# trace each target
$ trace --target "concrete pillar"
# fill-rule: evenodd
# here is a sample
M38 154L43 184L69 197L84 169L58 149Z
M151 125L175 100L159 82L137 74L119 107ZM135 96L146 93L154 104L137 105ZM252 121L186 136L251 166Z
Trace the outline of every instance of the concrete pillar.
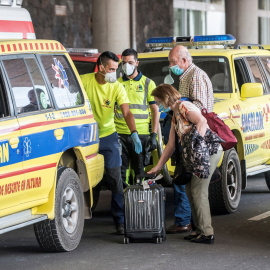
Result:
M236 37L236 43L240 44L247 43L258 43L258 17L257 13L258 9L258 0L225 0L226 25L226 33L231 34Z
M130 47L130 0L93 0L92 4L93 32L93 48L97 48L100 52L108 50L113 52L117 54L121 54L123 50Z

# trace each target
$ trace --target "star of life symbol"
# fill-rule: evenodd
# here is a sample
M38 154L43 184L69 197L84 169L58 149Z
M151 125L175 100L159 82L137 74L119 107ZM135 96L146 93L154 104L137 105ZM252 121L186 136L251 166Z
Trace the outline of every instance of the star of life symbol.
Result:
M53 58L55 63L55 65L52 64L52 68L54 69L55 73L55 77L58 81L58 86L60 89L63 85L63 87L69 89L68 77L67 76L66 72L64 68L60 62L60 61L55 58Z
M31 142L29 138L27 137L26 137L23 144L24 148L24 155L25 153L26 157L29 157L29 155L31 152Z

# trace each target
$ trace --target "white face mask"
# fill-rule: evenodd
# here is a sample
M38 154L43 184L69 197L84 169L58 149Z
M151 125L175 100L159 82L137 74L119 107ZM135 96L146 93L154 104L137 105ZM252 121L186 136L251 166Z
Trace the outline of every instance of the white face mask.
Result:
M106 72L104 80L107 82L112 83L116 82L117 80L117 76L116 71L114 72L108 73Z
M117 75L115 70L115 72L107 73L106 70L103 65L101 61L102 67L103 67L106 74L105 75L103 74L101 73L103 76L105 76L104 79L106 82L113 83L117 81ZM99 71L98 72L100 73Z
M134 72L136 67L135 65L132 65L128 63L125 63L122 67L122 68L124 72L127 76L131 76Z

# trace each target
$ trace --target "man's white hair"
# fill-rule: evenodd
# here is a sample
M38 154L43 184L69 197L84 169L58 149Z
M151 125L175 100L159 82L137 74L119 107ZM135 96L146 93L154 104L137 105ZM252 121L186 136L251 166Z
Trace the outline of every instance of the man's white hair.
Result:
M182 60L182 58L186 58L189 64L192 64L192 57L190 53L187 49L182 49L180 50L179 51L179 56Z

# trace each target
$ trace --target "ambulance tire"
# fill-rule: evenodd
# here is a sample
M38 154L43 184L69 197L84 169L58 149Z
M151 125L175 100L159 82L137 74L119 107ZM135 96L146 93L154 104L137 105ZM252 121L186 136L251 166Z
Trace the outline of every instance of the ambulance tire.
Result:
M270 190L270 171L268 171L264 173L266 184L269 190Z
M34 224L35 235L39 244L44 251L49 252L65 252L73 250L79 245L83 231L84 225L84 201L83 192L79 178L75 171L71 168L61 167L58 172L55 195L55 218L52 220L47 220Z
M236 151L233 147L232 149L225 151L220 169L221 177L219 180L211 182L209 186L209 200L211 212L213 214L227 214L232 213L236 211L240 201L241 195L242 182L241 177L241 169L239 159Z

